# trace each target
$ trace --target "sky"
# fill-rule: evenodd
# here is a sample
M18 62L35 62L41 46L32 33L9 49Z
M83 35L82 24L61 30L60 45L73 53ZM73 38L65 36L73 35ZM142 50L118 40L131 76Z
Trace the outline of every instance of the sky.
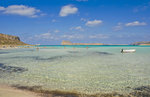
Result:
M75 43L93 43L116 44L128 44L139 41L150 41L150 0L0 0L0 33L12 35L19 36L23 42L30 44L54 45L60 45L62 40L68 40Z

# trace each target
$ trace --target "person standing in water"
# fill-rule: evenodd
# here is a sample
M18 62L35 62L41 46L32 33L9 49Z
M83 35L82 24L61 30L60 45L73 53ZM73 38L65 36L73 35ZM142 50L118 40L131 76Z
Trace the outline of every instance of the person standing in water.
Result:
M121 49L121 53L123 53L123 49Z

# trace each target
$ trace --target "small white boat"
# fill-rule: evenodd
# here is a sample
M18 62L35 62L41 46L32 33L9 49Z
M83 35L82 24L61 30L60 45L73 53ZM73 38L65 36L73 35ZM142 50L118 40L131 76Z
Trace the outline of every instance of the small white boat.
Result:
M136 49L130 49L126 50L122 49L121 52L122 53L132 53L136 52Z

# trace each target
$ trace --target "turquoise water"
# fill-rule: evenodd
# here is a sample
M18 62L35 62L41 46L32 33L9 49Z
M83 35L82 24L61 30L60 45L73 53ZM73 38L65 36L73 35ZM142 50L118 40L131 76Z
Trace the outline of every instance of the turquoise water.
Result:
M88 93L111 92L115 91L117 92L126 93L130 92L137 87L150 85L150 46L88 46L88 49L86 48L87 46L50 46L44 45L46 46L39 46L38 45L39 49L33 48L26 48L10 49L0 50L0 83L4 84L15 85L17 84L27 86L42 86L43 89L50 90L75 91L83 93ZM136 49L136 53L131 53L121 54L120 51L122 49Z

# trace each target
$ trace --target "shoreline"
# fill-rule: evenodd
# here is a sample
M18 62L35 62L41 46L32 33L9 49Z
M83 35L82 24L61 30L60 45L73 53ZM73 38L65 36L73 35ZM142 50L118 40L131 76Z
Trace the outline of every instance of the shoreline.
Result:
M31 91L18 89L10 86L5 85L1 85L0 83L0 97L43 97L41 96L37 93Z
M30 87L26 86L22 86L16 85L12 86L4 85L0 84L0 97L150 97L150 92L149 94L150 88L150 86L144 86L140 87L136 90L133 92L127 94L125 93L126 94L121 94L116 92L108 93L103 93L99 92L101 93L91 94L84 94L77 92L69 91L65 91L53 90L55 91L44 90L39 86L32 86Z
M114 92L112 93L108 93L92 94L84 94L76 92L66 91L60 91L56 90L52 91L40 89L40 87L36 86L31 87L25 86L14 86L0 85L0 97L126 97L125 95Z
M0 45L0 49L10 49L23 48L30 48L30 46L35 46L33 45Z
M24 48L37 48L36 45L0 45L0 50L7 49L11 49ZM146 45L143 44L141 45L98 45L101 46L150 46L150 44L148 45L144 44ZM49 46L65 46L63 47L68 46L85 46L87 49L88 45L51 45ZM40 45L43 47L37 47L40 48L47 48L43 45ZM90 46L99 46L97 45L89 45Z

